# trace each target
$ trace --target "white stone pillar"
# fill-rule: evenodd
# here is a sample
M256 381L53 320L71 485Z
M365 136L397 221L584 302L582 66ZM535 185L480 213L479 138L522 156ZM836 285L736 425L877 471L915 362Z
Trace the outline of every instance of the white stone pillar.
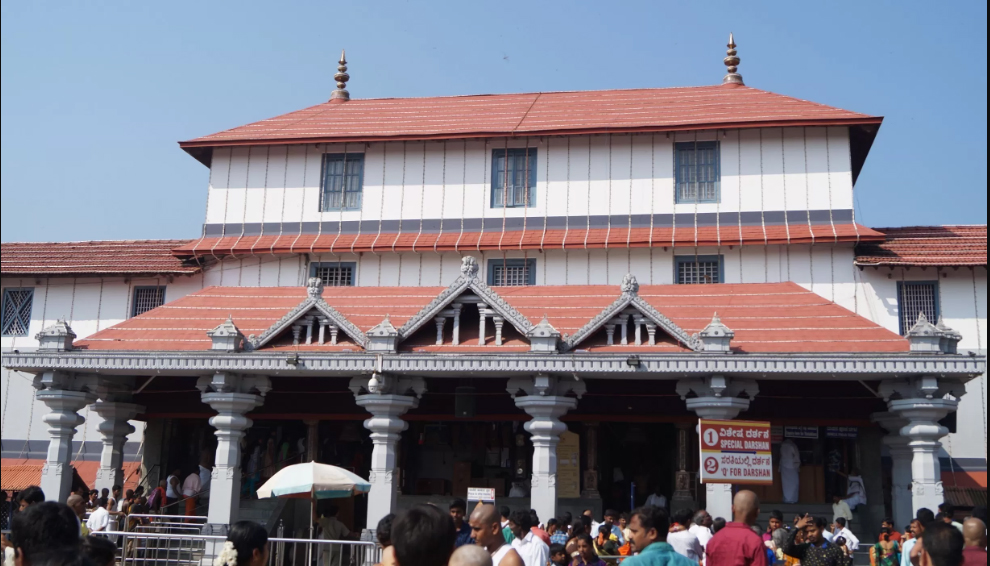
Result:
M201 378L196 386L201 392L201 400L219 414L208 421L216 430L215 435L218 440L215 462L212 472L208 514L209 531L215 534L225 533L227 528L238 520L241 479L240 475L241 455L241 440L253 423L246 417L247 413L263 404L264 397L272 388L267 377L248 377L225 373L219 373L211 377Z
M733 379L721 376L713 376L708 378L683 380L677 384L677 392L686 403L688 409L696 413L700 419L711 420L734 420L740 413L749 409L751 401L760 392L757 383L752 380ZM721 517L728 521L732 521L732 484L714 484L710 483L705 485L707 500L706 509L711 516L716 518Z
M357 404L373 415L363 423L365 428L370 431L373 444L369 481L371 485L368 502L367 529L373 532L383 517L396 510L399 491L397 472L398 464L397 449L401 434L409 426L401 417L411 409L418 407L420 397L425 393L425 382L420 378L406 379L375 373L370 379L362 378L352 378L350 388L354 393ZM406 395L411 392L415 395Z
M72 444L77 427L85 423L85 418L78 414L81 409L95 401L97 396L88 392L53 389L42 389L36 393L36 398L45 404L50 412L42 419L47 425L50 438L46 461L42 470L40 485L48 500L63 503L67 500L71 492L73 474L71 464L73 453Z
M914 516L912 497L912 470L913 450L909 445L910 439L900 435L901 429L908 424L908 420L903 419L892 413L879 413L872 416L872 420L888 431L888 435L884 438L883 442L887 447L892 460L892 483L891 487L892 509L892 517L894 524L902 528L910 523Z
M965 392L965 387L961 383L933 377L922 377L907 380L884 382L880 390L882 396L887 400L890 412L908 422L900 431L900 435L908 440L907 445L911 451L911 470L912 516L916 516L919 509L926 508L935 511L944 500L939 454L941 447L940 439L948 434L948 429L940 425L939 421L958 408L958 400Z
M123 473L124 449L128 436L136 430L128 423L145 410L144 407L135 404L116 402L99 402L93 405L93 409L103 420L98 429L102 436L102 449L100 465L96 478L95 488L99 490L105 489L111 489L115 486L122 486L125 479Z
M542 519L556 517L557 503L556 473L557 469L557 449L561 434L567 430L567 426L558 419L577 407L578 400L585 392L584 382L537 375L534 379L514 379L509 381L508 391L513 397L517 406L533 418L523 426L530 433L534 448L534 453L532 466L531 506ZM520 390L527 392L526 396L519 397L515 396ZM566 397L570 393L575 393L579 398Z

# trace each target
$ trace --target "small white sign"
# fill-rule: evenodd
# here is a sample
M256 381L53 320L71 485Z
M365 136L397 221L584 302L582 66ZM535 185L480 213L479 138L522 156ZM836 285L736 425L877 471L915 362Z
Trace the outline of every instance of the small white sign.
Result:
M470 502L495 503L495 488L479 488L469 487L467 491L467 501Z

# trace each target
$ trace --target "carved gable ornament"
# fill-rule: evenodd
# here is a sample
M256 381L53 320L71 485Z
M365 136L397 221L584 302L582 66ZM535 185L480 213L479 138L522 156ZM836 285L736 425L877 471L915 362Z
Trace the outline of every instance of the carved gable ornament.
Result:
M359 346L366 349L366 335L323 299L323 281L318 278L309 278L307 285L307 298L267 330L259 337L251 336L247 342L249 349L256 350L269 344L287 332L292 332L293 345L325 344L336 345L340 330Z

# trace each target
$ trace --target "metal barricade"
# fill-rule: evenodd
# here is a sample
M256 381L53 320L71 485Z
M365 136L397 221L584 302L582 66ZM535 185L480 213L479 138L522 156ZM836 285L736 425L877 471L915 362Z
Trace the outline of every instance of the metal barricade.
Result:
M139 532L109 532L96 534L112 539L120 537L119 566L189 566L212 565L214 559L222 550L226 541L226 537L191 534L174 534ZM373 566L381 561L381 550L375 543L296 539L274 537L269 539L269 566Z

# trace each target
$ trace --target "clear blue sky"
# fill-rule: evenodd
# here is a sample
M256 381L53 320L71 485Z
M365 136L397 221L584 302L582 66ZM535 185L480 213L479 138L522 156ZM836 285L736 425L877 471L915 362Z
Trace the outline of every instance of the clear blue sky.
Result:
M173 1L165 2L102 1L70 2L2 0L2 223L2 241L17 241L196 237L203 220L209 171L177 147L176 142L305 107L328 99L339 48L348 48L352 97L392 97L532 91L703 85L720 82L727 32L735 33L747 85L887 118L857 186L859 220L870 226L987 222L987 2L936 3L931 1L725 2L502 0L498 2L453 1Z

